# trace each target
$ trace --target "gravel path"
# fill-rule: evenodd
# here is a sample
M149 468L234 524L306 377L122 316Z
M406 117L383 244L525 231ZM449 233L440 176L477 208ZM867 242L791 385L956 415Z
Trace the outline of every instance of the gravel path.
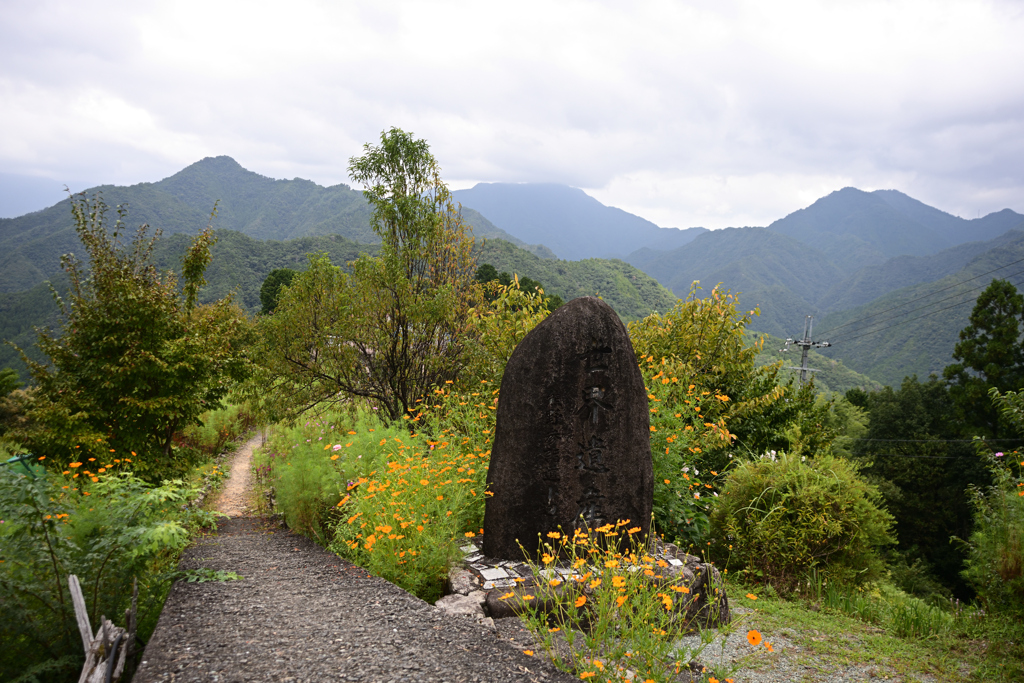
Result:
M465 618L446 616L434 607L274 523L250 517L234 517L220 523L218 532L201 538L185 551L179 567L184 570L204 568L238 572L245 580L197 583L175 582L156 627L133 683L164 681L481 681L573 681L577 679L556 670L548 661L526 655L510 641ZM232 479L240 474L241 450L232 468ZM233 490L229 480L224 495Z

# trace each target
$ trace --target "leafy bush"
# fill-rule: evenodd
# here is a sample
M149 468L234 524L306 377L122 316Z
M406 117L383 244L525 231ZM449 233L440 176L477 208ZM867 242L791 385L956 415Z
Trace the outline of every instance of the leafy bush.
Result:
M204 513L182 511L181 504L191 494L178 480L153 488L128 473L111 473L107 466L102 476L71 476L50 472L35 479L10 467L0 467L0 642L0 680L11 680L27 669L34 669L37 680L65 680L57 677L71 660L80 669L84 654L67 585L69 573L79 577L94 630L103 614L120 624L131 598L133 578L139 579L139 636L145 640L155 626L169 583L158 576L174 561L174 551L187 543L187 525L196 520L209 521Z
M254 426L255 418L248 405L231 404L220 409L208 412L200 416L200 424L189 425L174 437L174 447L189 449L194 455L190 460L199 455L209 457L219 454L228 443L240 437Z
M881 573L883 564L878 552L880 547L894 542L891 515L878 507L879 493L864 481L849 462L830 456L808 459L772 454L740 465L727 474L718 504L712 513L712 531L715 536L714 551L733 567L742 568L756 580L786 592L791 590L814 569L822 569L830 579L854 583L873 579Z
M712 418L708 415L730 400L728 396L712 393L680 380L675 373L685 369L677 362L647 358L641 364L650 407L651 447L654 475L653 507L655 525L667 539L685 548L702 542L710 530L708 513L713 499L718 495L711 482L723 475L705 463L705 454L731 444L732 436L726 428L726 417Z
M1008 454L999 453L987 455L994 484L986 489L972 488L971 495L975 509L974 530L969 539L966 566L963 575L975 588L979 600L987 610L1008 615L1024 616L1024 478L1022 472L1024 456L1016 451Z
M268 450L254 463L258 478L274 488L277 507L284 514L289 526L424 599L435 600L441 595L448 567L460 537L477 533L482 523L485 480L494 425L495 391L488 382L479 383L480 391L456 392L448 384L416 403L417 409L403 425L386 426L368 410L327 414L291 428L280 427L272 432Z

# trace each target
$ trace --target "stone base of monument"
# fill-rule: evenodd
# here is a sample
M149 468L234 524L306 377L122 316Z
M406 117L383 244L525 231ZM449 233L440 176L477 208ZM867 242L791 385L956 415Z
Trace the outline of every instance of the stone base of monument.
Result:
M588 588L570 579L576 575L571 568L555 564L535 574L528 563L490 558L482 554L482 537L467 540L461 548L464 557L449 570L448 594L437 602L436 606L447 613L470 616L489 628L494 629L493 619L502 619L538 609L548 613L555 609L557 595L565 591L589 592ZM658 563L660 574L649 579L655 588L666 585L684 586L690 590L673 608L679 615L681 631L722 627L731 621L728 599L718 569L695 556L685 553L674 545L656 540L652 555ZM566 580L556 588L549 587L549 579L562 577ZM525 595L534 596L528 601L523 599Z

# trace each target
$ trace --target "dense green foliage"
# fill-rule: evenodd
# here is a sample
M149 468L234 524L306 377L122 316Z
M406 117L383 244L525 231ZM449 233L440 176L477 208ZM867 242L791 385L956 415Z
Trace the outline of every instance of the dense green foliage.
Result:
M425 143L398 129L382 133L380 146L366 145L362 156L349 161L352 177L367 187L366 196L374 210L371 223L382 242L379 257L365 255L353 262L351 275L342 272L323 256L313 257L309 269L294 280L272 316L263 320L263 366L266 379L279 387L298 411L355 396L370 400L388 421L411 415L415 402L434 386L456 378L471 345L470 309L481 297L471 253L472 239L440 176L440 169Z
M1024 456L1018 448L1011 452L994 452L985 448L984 460L992 475L992 485L986 488L974 486L971 491L975 514L973 531L967 545L968 555L963 576L975 589L980 600L987 610L1019 620L1024 614ZM1002 393L994 388L990 393L1004 420L1024 435L1024 395L1014 391Z
M944 368L943 376L950 385L950 396L962 421L975 435L997 438L1008 432L1001 428L999 413L987 398L990 390L1014 391L1024 386L1024 347L1021 343L1021 319L1024 314L1024 298L1011 283L1004 280L993 280L977 299L969 319L969 325L959 332L960 341L954 346L953 357L957 362Z
M860 583L880 578L884 567L880 551L895 540L890 531L892 517L881 508L878 490L864 481L848 461L825 455L807 458L784 454L771 454L742 463L729 472L722 486L722 495L711 516L715 540L714 551L729 567L742 568L757 581L769 584L783 592L791 591L815 570L820 570L835 581Z
M187 525L207 518L182 506L191 492L175 480L155 489L126 472L109 472L87 485L53 471L36 479L10 467L0 467L0 508L3 512L3 523L0 527L0 639L5 645L0 651L0 679L12 680L29 668L39 670L38 681L66 681L81 669L84 654L67 583L69 574L78 575L94 631L102 614L123 625L124 611L131 603L133 579L139 579L139 636L146 641L154 628L169 584L157 575L170 569L176 551L188 541ZM101 460L110 468L120 469L124 466Z
M967 488L971 485L985 485L989 477L970 442L970 434L962 429L946 385L934 377L923 383L912 377L905 379L898 391L888 387L879 391L851 397L869 412L870 422L864 440L854 445L853 455L863 466L862 473L879 488L888 509L894 516L900 558L896 558L897 565L908 567L899 574L908 578L903 589L927 596L935 590L926 577L933 576L961 599L970 599L970 590L960 577L965 555L961 547L951 542L951 537L967 538L971 532L972 518ZM918 572L907 572L916 565Z
M108 228L104 200L77 199L71 204L78 234L89 255L88 267L69 255L62 260L70 282L68 297L58 301L63 318L59 334L40 329L38 345L49 360L48 365L24 358L39 389L31 411L32 424L13 435L31 449L65 465L76 458L82 445L97 442L125 457L132 453L135 473L153 482L180 472L187 465L175 455L172 438L177 431L196 422L201 414L218 406L229 390L228 380L243 380L249 368L243 349L248 342L249 327L242 312L227 299L199 307L196 300L210 256L209 247L213 237L209 230L199 233L183 260L183 293L172 273L158 273L150 258L156 237L146 238L147 226L140 227L129 244L120 242L125 212L119 208L117 223Z
M265 315L271 314L277 307L281 289L290 285L296 275L296 271L286 268L280 268L272 271L263 282L260 291L260 298L262 306L261 313Z

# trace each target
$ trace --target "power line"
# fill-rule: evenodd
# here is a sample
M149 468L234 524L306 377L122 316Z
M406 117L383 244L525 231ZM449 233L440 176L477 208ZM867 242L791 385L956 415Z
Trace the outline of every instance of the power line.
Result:
M843 342L847 343L857 339L879 333L889 329L933 315L963 305L972 303L972 301L967 301L949 306L945 308L930 312L912 319L902 321L890 326L868 332L849 338L845 338Z
M1022 259L1009 263L968 279L960 281L902 303L898 305L871 315L845 323L828 331L830 333L842 328L897 309L914 302L929 297L946 290L985 276L1005 268L1024 262L1024 257Z
M917 308L906 311L898 315L887 318L868 325L868 327L881 324L918 311L923 310L930 307L970 293L978 290L983 289L989 286L988 284L973 288L972 288L963 292L958 293L954 295L925 305ZM976 300L976 297L968 301L965 301L958 303L946 308L940 310L947 310L956 306L968 303L971 303ZM1015 273L1008 276L1008 278L1013 278L1019 275L1024 274L1024 271L1019 271ZM844 338L841 334L838 338L842 339ZM920 317L924 317L926 316L922 316L914 319L920 319ZM882 328L883 330L890 328ZM940 312L939 310L934 312ZM881 329L876 331L882 331Z

